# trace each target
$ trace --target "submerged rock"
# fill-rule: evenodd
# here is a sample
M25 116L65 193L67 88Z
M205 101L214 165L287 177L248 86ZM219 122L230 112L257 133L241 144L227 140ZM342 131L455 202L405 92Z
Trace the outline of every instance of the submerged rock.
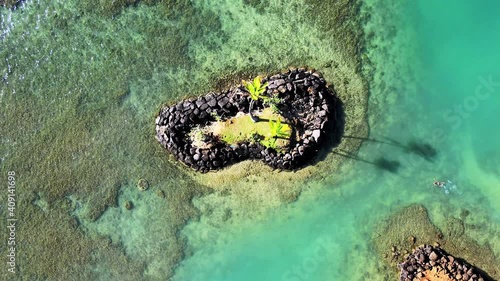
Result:
M0 1L0 8L3 7L9 8L11 9L15 9L21 5L24 0L6 0L4 1Z
M133 203L130 201L126 201L124 205L125 209L130 210L133 208Z
M144 191L148 189L149 187L149 182L145 179L139 179L138 184L137 182L137 187L140 191Z

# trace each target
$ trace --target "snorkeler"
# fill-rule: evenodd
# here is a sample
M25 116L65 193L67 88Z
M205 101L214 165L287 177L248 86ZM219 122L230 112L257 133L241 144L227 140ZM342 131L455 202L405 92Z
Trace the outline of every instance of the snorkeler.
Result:
M445 181L440 181L434 178L433 185L434 186L441 188L447 194L454 193L460 195L462 195L462 191L459 190L456 184L449 180Z
M445 182L436 180L434 180L433 185L441 188L445 187Z

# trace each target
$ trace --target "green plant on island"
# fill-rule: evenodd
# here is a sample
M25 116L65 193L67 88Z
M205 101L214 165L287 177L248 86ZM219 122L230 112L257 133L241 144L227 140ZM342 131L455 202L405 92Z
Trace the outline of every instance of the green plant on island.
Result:
M240 113L236 116L223 121L214 122L206 128L205 133L213 134L216 137L229 145L233 145L244 142L259 143L267 147L271 147L277 150L289 146L291 135L292 127L284 122L284 117L279 114L273 112L271 108L268 107L255 114L259 116L259 121L255 122L246 114Z
M278 118L275 122L275 120L270 120L269 123L269 136L265 138L265 139L261 141L261 144L268 148L271 148L278 151L281 149L277 142L278 139L283 139L288 140L291 136L291 129L289 125L287 124L283 124L281 123L281 119Z
M214 120L218 122L221 121L222 117L221 119L221 116L218 115L216 111L212 111L210 114L214 119Z
M269 121L270 131L271 137L276 138L289 138L291 134L291 128L287 125L289 124L283 124L281 123L281 119L278 118L276 121L272 120Z
M280 113L280 110L278 106L281 102L282 104L282 99L281 99L276 95L272 95L271 97L263 96L262 97L264 104L270 107L274 113Z
M270 149L278 150L278 148L276 138L267 138L263 140L260 143L267 148L272 148Z
M255 102L261 98L262 98L267 86L268 86L268 82L262 84L260 76L256 76L258 77L254 78L253 82L248 82L244 80L242 82L246 89L250 94L251 99L249 107L249 113L251 118L253 122L257 122L259 120L258 117L254 116L252 112L253 106Z

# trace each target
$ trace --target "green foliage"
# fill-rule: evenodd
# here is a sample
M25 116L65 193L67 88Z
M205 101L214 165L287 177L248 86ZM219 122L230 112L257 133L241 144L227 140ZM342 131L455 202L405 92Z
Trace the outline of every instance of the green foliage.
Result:
M226 134L228 135L223 135L221 139L223 141L226 143L231 143L229 144L236 143L237 143L239 139L239 136L231 134Z
M278 118L276 121L272 120L269 121L270 131L271 137L274 138L289 138L291 134L291 130L289 126L286 124L282 124L280 119Z
M221 117L216 113L218 112L212 111L210 114L215 120L216 121L218 122L221 121Z
M266 105L270 107L274 113L279 113L280 111L279 107L277 106L283 101L276 95L274 95L270 97L264 96L260 97L263 99L264 105Z
M263 145L268 148L271 148L280 151L282 147L278 144L277 140L280 139L289 139L291 135L291 129L287 124L283 124L281 123L281 119L278 118L276 121L272 120L269 121L269 136L260 142Z
M292 133L292 129L289 124L283 123L284 117L278 114L272 112L272 108L266 108L260 113L259 117L261 121L257 122L253 122L247 115L240 115L221 121L212 123L204 133L207 134L211 133L227 144L231 145L244 142L259 143L268 148L271 148L277 151L281 151L290 145L290 141ZM272 120L270 121L263 121L265 120Z
M259 142L267 148L271 148L275 150L278 150L277 142L275 141L278 139L274 138L267 138Z
M262 77L258 76L252 81L254 82L248 82L244 80L242 81L244 86L250 94L251 98L256 101L257 100L262 97L262 96L265 91L268 84L267 82L263 84L261 82L261 78Z

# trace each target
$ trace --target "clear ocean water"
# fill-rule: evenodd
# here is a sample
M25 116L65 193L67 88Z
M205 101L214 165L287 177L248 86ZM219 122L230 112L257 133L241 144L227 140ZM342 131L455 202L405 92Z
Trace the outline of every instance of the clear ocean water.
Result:
M125 8L113 17L101 11L102 1L94 7L74 1L26 1L15 11L1 9L0 52L0 164L2 176L9 170L18 170L20 201L19 212L42 220L37 211L52 219L55 213L79 218L81 239L101 239L106 236L133 263L145 264L143 279L161 280L167 257L171 255L170 216L161 216L176 204L175 191L199 187L183 171L165 160L153 137L152 120L160 105L208 90L217 77L248 70L249 64L261 69L278 69L299 63L321 66L336 48L328 32L314 29L302 12L304 1L268 1L269 8L249 8L246 0L204 1L198 0L171 10L144 4ZM370 14L364 24L365 34L372 34L365 55L375 66L370 84L370 138L396 140L401 143L415 141L428 143L438 151L434 162L417 157L396 146L366 140L358 156L369 161L382 157L401 163L396 174L384 171L364 162L351 160L349 168L307 183L310 188L295 202L272 211L259 220L233 217L225 224L212 224L203 216L175 229L189 250L172 276L174 280L234 281L259 280L384 280L386 272L381 272L379 260L371 244L374 227L393 212L413 203L424 204L434 225L442 227L449 216L458 217L463 209L472 210L467 220L481 224L480 228L466 230L469 236L483 246L486 242L500 260L500 126L498 122L500 103L500 1L419 1L365 0L359 12ZM95 201L104 200L98 191L117 183L116 201L95 220L84 216ZM145 177L166 193L167 200L160 201L154 193L138 194L134 186L139 177ZM91 264L92 272L100 280L123 280L109 269ZM434 179L451 180L459 191L447 193L431 186ZM20 276L31 261L19 252ZM118 207L130 199L135 206L132 214ZM28 245L30 240L20 229L21 244ZM271 37L264 45L258 32ZM50 227L49 222L25 230ZM290 48L291 39L303 48ZM40 251L53 244L46 243L36 248ZM29 205L45 206L31 211ZM194 202L203 202L204 198L195 196Z

